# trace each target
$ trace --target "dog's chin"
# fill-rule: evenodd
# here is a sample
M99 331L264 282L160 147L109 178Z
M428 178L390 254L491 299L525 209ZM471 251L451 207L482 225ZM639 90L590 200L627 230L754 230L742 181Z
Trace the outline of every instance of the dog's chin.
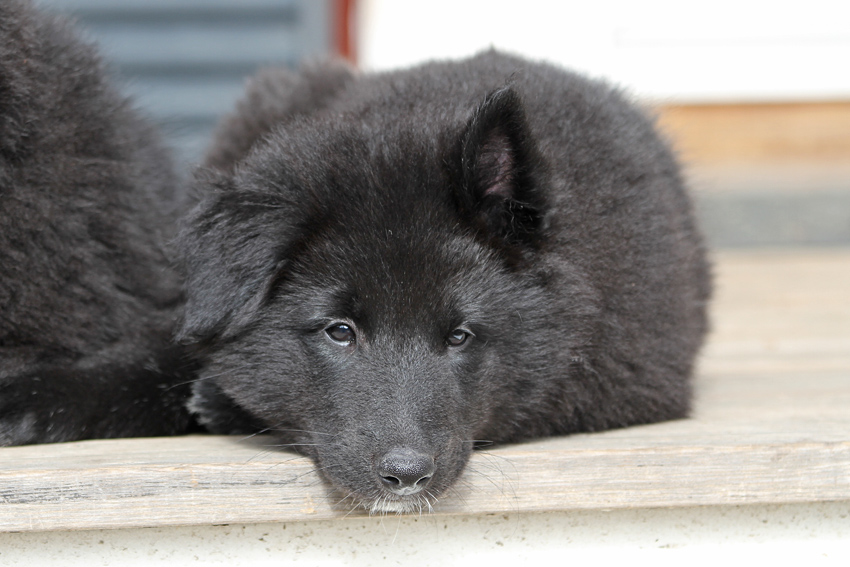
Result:
M370 515L403 514L420 514L433 512L433 505L436 504L437 498L429 495L419 493L414 495L400 497L392 495L381 496L373 500L361 500L361 506L367 510Z
M433 492L426 489L418 493L402 496L382 491L376 491L367 495L357 493L348 489L344 489L328 482L330 494L338 497L337 509L348 513L359 508L363 509L371 515L406 514L421 515L433 512L439 497Z

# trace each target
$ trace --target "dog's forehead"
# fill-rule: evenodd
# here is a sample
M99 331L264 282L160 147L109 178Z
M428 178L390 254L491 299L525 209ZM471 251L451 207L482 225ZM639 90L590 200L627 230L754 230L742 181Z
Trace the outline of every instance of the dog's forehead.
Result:
M337 264L346 266L349 281L353 280L365 287L397 291L399 289L428 291L432 288L442 288L440 282L468 277L480 270L475 259L483 255L477 242L460 230L454 230L445 223L430 223L426 220L409 218L405 221L403 213L395 222L380 223L377 217L368 227L358 223L345 230L349 236L343 244L335 249Z
M421 222L381 224L376 217L371 227L339 225L319 235L310 243L301 260L304 264L299 272L310 280L310 287L326 299L321 302L328 308L334 302L348 306L374 320L381 319L386 323L397 318L408 323L424 320L452 318L456 306L472 304L478 300L472 290L478 289L480 294L486 292L481 288L495 277L500 265L493 254L470 235L443 225L430 225Z
M315 212L311 221L319 241L328 241L331 251L345 256L336 259L336 263L348 265L351 272L378 272L394 281L403 281L418 273L438 274L456 270L464 265L463 257L473 255L476 248L467 228L463 226L455 204L451 181L441 167L433 149L410 144L393 149L392 155L372 153L361 160L325 169L320 190L311 192L320 202L312 202L311 209Z

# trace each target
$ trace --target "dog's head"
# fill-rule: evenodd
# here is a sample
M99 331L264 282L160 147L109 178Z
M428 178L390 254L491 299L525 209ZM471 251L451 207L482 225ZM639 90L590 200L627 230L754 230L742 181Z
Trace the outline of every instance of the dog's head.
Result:
M320 471L341 493L375 511L411 511L427 506L460 476L475 441L497 429L499 421L522 421L520 399L529 385L505 377L528 373L544 355L529 329L557 333L542 310L546 271L534 262L545 242L546 206L541 189L545 174L526 126L520 99L510 87L494 92L456 124L389 124L381 131L363 121L336 117L317 124L297 121L262 143L230 175L206 171L198 176L207 196L190 217L181 239L188 298L181 340L198 343L205 364L195 405L207 422L227 422L220 405L204 399L225 396L243 412L315 460Z

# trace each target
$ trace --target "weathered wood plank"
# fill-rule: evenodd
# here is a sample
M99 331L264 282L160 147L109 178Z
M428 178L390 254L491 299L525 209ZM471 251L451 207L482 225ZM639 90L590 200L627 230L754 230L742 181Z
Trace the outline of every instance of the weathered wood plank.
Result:
M713 330L703 354L701 370L705 374L751 371L758 372L802 372L814 370L850 370L850 252L845 248L788 251L763 249L756 252L725 252L716 255L716 294L712 315Z
M488 455L476 455L464 480L456 491L444 498L435 511L447 514L557 510L829 501L850 499L850 442L769 443L752 442L726 446L673 445L638 448L572 448L561 440L495 450ZM81 466L80 462L3 472L0 493L0 528L4 531L55 530L205 524L245 523L318 519L365 515L327 491L308 460L275 453L262 454L262 448L236 448L230 440L219 438L183 438L152 441L88 442L103 451L122 451L127 444L143 443L151 453L182 446L190 458L169 463L118 463L97 467ZM226 453L232 458L205 463L199 456L204 449Z
M702 360L693 418L596 434L584 434L495 448L475 454L462 481L435 506L435 513L474 514L498 512L834 501L850 501L850 353L846 347L850 334L850 250L822 252L728 253L718 256L717 277L719 290L714 310L714 332ZM0 449L0 531L56 530L283 521L352 517L365 514L329 491L309 460L265 446L267 438L238 439L210 436L192 436L179 438L111 440Z

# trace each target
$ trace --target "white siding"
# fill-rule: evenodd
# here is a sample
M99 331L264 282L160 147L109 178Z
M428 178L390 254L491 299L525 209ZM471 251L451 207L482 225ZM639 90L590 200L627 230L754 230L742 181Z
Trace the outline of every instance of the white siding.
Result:
M381 69L406 66L425 59L463 56L491 46L554 62L612 80L647 98L680 101L833 99L850 98L850 2L839 0L773 2L766 0L717 0L710 2L684 2L680 0L605 0L585 1L519 0L432 0L428 2L400 2L396 0L361 0L360 29L361 62L366 68Z

